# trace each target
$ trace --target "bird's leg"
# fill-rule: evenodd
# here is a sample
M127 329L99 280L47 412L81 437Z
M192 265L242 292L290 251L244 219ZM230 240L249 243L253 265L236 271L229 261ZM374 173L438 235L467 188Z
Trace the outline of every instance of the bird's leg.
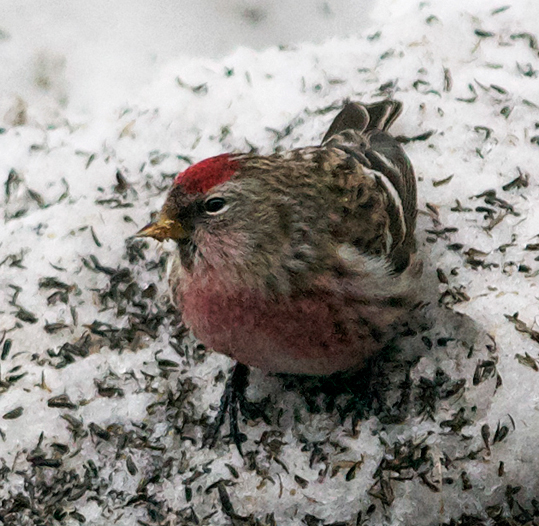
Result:
M221 398L219 410L214 421L207 430L204 436L204 443L210 447L214 446L217 440L220 428L223 426L227 412L229 417L230 435L240 454L243 455L241 444L246 441L246 435L240 432L238 422L238 411L248 419L253 420L261 418L269 425L269 420L265 410L269 399L265 399L258 403L248 401L245 394L248 385L249 369L245 364L237 363L234 367L232 373L228 379L225 386L224 392Z

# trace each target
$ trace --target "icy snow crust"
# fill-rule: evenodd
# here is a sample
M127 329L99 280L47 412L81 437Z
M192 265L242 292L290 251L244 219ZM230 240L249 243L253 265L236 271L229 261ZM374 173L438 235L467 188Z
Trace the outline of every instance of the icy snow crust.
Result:
M3 183L0 258L0 463L0 520L6 524L263 524L501 524L509 516L519 525L538 520L537 388L539 335L535 330L539 237L537 158L539 151L538 6L526 1L495 5L477 0L460 7L408 0L374 12L374 25L361 37L259 52L242 49L220 61L185 59L170 63L141 94L102 119L76 118L51 95L28 104L19 96L1 98L0 171ZM335 399L307 386L285 388L282 380L252 371L249 398L270 397L271 424L243 421L245 459L223 438L213 450L202 446L202 433L215 413L231 362L192 341L168 300L166 278L167 252L155 243L130 238L157 211L175 174L194 162L222 152L258 150L263 153L318 143L344 99L371 101L391 96L403 102L405 110L392 131L413 140L404 145L416 169L420 202L419 243L426 265L432 327L404 339L363 378L361 400L348 412L346 394Z

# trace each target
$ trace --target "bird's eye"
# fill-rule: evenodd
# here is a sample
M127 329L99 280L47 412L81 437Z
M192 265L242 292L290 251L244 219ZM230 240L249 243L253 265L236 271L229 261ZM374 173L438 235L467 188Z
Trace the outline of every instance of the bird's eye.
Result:
M207 200L204 205L206 213L211 215L215 215L224 212L228 207L224 198L220 197L214 197Z

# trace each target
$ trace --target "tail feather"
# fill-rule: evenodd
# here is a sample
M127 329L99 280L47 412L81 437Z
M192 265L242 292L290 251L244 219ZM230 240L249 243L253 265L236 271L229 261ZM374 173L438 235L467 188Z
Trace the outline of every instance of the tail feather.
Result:
M383 131L387 131L402 112L402 103L394 100L388 100L364 106L368 112L369 116L369 124L366 129L366 131L377 129Z
M365 106L359 103L347 102L341 112L336 116L322 140L322 144L324 143L332 137L346 130L356 130L361 133L365 131L369 125L369 114Z
M346 130L354 130L362 133L377 129L383 131L387 131L400 114L402 110L402 103L394 100L388 100L366 105L354 102L347 102L344 107L334 120L330 126L322 141L323 144L332 137Z

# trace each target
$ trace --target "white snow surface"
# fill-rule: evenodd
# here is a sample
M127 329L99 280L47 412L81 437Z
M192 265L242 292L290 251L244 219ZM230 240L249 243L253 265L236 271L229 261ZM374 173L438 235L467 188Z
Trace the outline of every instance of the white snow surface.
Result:
M539 458L537 443L539 428L539 333L534 332L538 312L539 230L537 157L539 153L539 4L531 0L428 2L404 0L374 3L368 26L355 36L256 50L244 47L220 57L167 56L141 72L118 56L107 56L109 70L125 67L137 85L122 93L120 81L103 90L95 77L86 88L64 72L85 69L82 61L67 65L60 46L43 47L31 71L7 83L0 96L0 177L2 181L0 247L0 518L6 524L177 524L444 524L497 523L507 516L521 524L538 516ZM174 175L193 162L224 152L258 150L263 153L318 143L344 99L375 101L390 96L402 101L405 110L392 129L394 134L418 139L404 145L417 173L420 215L418 237L431 303L443 302L466 317L430 306L437 323L422 336L403 338L401 355L373 373L389 379L384 407L370 412L355 425L349 414L343 422L331 407L312 414L299 390L284 391L282 380L252 371L248 396L255 401L270 396L272 423L242 421L245 458L224 438L212 449L202 446L202 431L217 409L231 360L201 348L192 338L176 331L180 323L167 301L166 251L175 247L130 238L160 207ZM9 34L0 43L0 62L11 72L18 56Z

